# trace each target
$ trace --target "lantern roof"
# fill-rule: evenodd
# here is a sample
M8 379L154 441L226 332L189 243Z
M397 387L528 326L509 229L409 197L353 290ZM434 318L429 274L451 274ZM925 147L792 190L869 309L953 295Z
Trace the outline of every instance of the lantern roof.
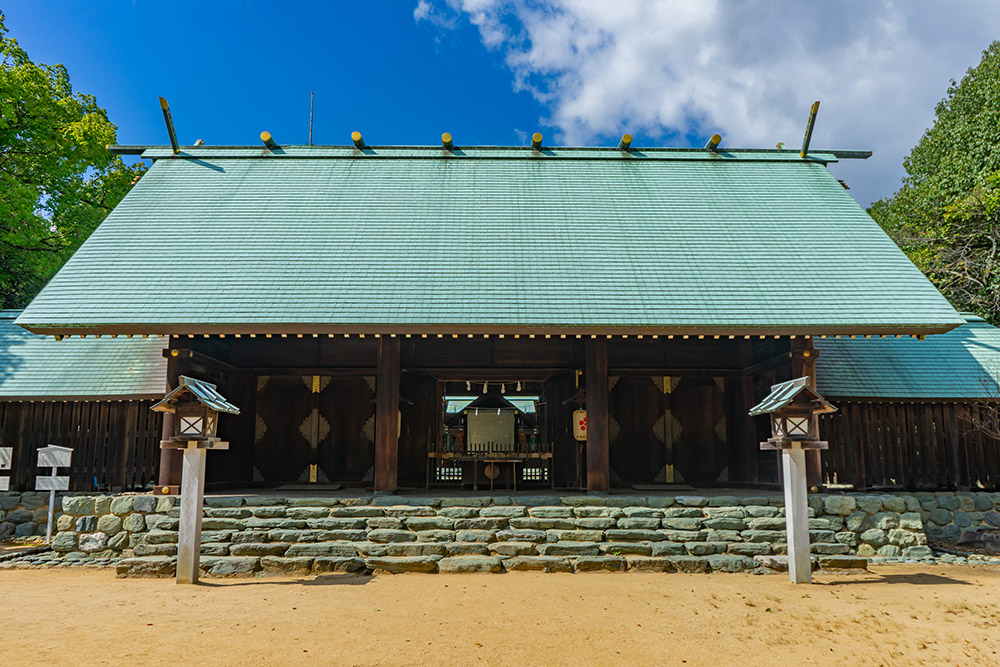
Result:
M173 413L178 405L188 394L207 407L216 411L231 414L240 414L239 409L231 403L217 391L215 384L185 376L180 376L178 386L167 394L162 400L151 407L153 411L168 412Z
M791 403L802 394L805 399L813 403L813 411L817 414L821 414L834 412L838 409L828 402L815 390L808 386L809 377L803 377L774 385L770 394L762 401L750 410L749 415L754 416L775 412Z

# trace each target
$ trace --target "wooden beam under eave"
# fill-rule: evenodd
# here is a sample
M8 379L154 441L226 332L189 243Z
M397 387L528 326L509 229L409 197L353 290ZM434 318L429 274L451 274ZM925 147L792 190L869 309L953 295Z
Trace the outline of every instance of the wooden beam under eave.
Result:
M375 464L374 487L375 492L389 493L396 491L398 484L398 436L400 369L400 338L384 337L379 337L376 379L375 449Z
M812 339L796 339L790 341L792 354L791 361L792 378L809 377L808 386L816 390L816 367L815 362L818 352L814 349ZM805 462L808 487L819 486L823 484L822 475L822 455L821 450L806 450L805 455ZM818 416L813 415L813 432L819 434Z
M607 340L603 339L588 339L585 344L585 379L587 422L587 490L593 492L607 492L610 486L609 439L609 402Z

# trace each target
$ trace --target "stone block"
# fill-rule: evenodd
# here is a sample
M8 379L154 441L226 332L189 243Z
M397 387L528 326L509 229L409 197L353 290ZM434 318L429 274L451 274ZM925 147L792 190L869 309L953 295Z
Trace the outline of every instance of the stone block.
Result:
M883 506L881 498L877 496L867 495L862 495L855 498L858 511L862 511L869 515L873 515L883 510Z
M519 556L509 558L504 561L504 567L509 571L539 571L551 573L554 572L573 572L573 565L569 559L553 556Z
M135 556L145 557L146 556L173 556L177 554L177 544L159 544L149 545L140 543L133 546L132 549Z
M845 531L836 533L834 537L835 541L853 548L858 546L860 542L857 532Z
M914 546L910 546L903 549L902 556L906 558L929 558L933 557L933 553L930 547L923 545L918 545Z
M454 528L457 530L484 530L495 531L507 527L508 519L501 517L490 517L488 518L480 518L458 519L454 519Z
M688 507L673 507L664 510L664 518L693 518L700 519L704 517L703 509Z
M285 507L279 506L262 506L260 507L249 507L248 509L253 516L260 518L284 518L286 515Z
M579 495L577 496L565 496L560 499L562 504L573 506L602 506L607 505L607 498L603 495Z
M497 557L468 555L466 556L457 556L445 557L438 561L438 571L442 573L497 573L501 571L501 560Z
M598 544L590 542L578 542L564 541L538 545L538 554L546 556L595 556L599 555L600 551Z
M352 518L366 518L384 516L385 514L384 508L375 506L338 506L330 508L329 517Z
M70 531L74 529L75 525L75 518L71 515L64 514L60 515L55 524L58 531ZM0 520L4 519L1 512L0 514Z
M415 572L428 573L436 572L440 558L435 556L416 556L400 557L384 556L382 557L372 557L365 560L365 565L374 572L399 573Z
M862 510L858 510L846 516L845 525L848 531L856 532L861 532L867 529L871 526L871 516L866 512ZM879 500L879 507L881 507L881 503Z
M368 540L379 543L416 541L416 536L413 532L405 530L384 529L376 529L368 532Z
M574 559L574 567L576 572L595 572L599 571L620 572L625 572L627 565L627 561L623 556L604 555L602 556L589 556L579 557Z
M746 522L750 530L757 530L780 531L784 532L786 528L786 519L783 517L760 517L750 519Z
M742 542L742 538L741 531L731 530L708 530L706 533L706 541L713 542Z
M770 498L766 496L747 496L740 498L740 505L748 507L751 506L770 506ZM809 497L809 501L812 505L814 497Z
M404 523L402 518L396 517L373 517L366 520L366 527L370 530L381 529L404 530Z
M709 562L707 558L692 556L679 555L677 556L669 556L668 559L673 566L678 572L687 573L705 573L709 571Z
M708 562L710 567L713 572L724 572L733 573L756 569L759 565L757 561L747 556L728 554L714 554L707 557Z
M156 503L155 512L160 513L165 513L172 510L175 506L179 504L179 498L172 496L165 496L161 495L156 497Z
M313 560L312 568L312 572L316 574L331 573L362 573L367 571L365 563L361 558L353 557L318 557Z
M583 507L577 507L573 508L573 516L580 518L595 518L616 519L624 515L622 508L616 507L601 507L585 506Z
M110 537L115 535L121 532L123 522L120 516L112 514L107 514L100 516L97 522L97 530L105 533Z
M617 526L622 529L638 529L655 530L660 528L661 523L661 519L649 517L624 517L617 520ZM694 519L679 519L676 521L699 521ZM672 520L664 520L665 523Z
M316 542L327 531L307 530L295 530L273 529L267 532L267 542L287 542L291 543L308 542ZM225 535L229 531L213 531L212 535ZM209 540L212 541L226 541L224 540Z
M438 530L423 530L415 532L418 541L425 542L448 542L455 541L456 537L456 531L450 530Z
M602 530L606 530L615 527L617 522L616 518L606 517L586 517L574 519L574 523L577 527L585 529Z
M666 541L681 542L704 541L707 539L707 531L687 530L664 530L659 532Z
M116 574L120 577L166 577L175 575L176 565L176 558L163 556L149 556L124 559L118 561L116 565Z
M646 504L652 507L661 508L668 508L675 505L675 499L671 496L648 496Z
M208 558L202 560L208 561L203 564L205 572L208 576L217 577L250 577L260 570L261 565L260 558L256 557L243 557L231 556L208 559Z
M293 519L311 519L328 518L330 514L330 509L326 507L307 506L305 507L290 507L285 510L285 517Z
M810 541L814 543L819 542L831 542L835 541L835 535L834 531L828 530L810 530L809 533L810 537Z
M251 522L258 522L263 520L252 517L245 522L236 519L224 518L202 518L202 528L205 530L241 530L245 528L262 527L255 524L251 524ZM306 528L305 522L295 522L294 525L288 525L286 520L279 520L283 522L269 527L282 528Z
M392 517L429 517L436 516L437 512L434 508L427 505L404 505L391 505L384 508L387 516Z
M891 545L887 544L887 545L882 546L877 549L877 555L885 557L899 557L902 552L901 548L895 545Z
M928 513L928 519L935 524L943 526L951 523L953 518L952 511L940 508L939 509L933 510Z
M230 508L241 507L245 504L245 500L243 497L235 496L204 496L204 507L209 508Z
M539 543L547 541L547 535L545 531L539 530L517 529L506 529L497 531L496 536L498 541L515 541Z
M771 544L767 543L730 543L727 547L727 552L732 554L753 557L760 555L770 555L773 550Z
M748 523L741 518L729 517L710 518L703 522L704 527L713 530L742 531L748 528Z
M372 519L358 518L331 518L321 518L307 519L306 524L310 529L321 530L363 530L369 525L367 521L377 520L377 518Z
M661 541L666 539L665 535L661 532L647 529L610 529L604 532L606 540L616 542Z
M200 546L200 555L217 557L226 556L229 554L229 543L202 543ZM121 533L118 535L127 535L127 533ZM176 553L176 548L173 552Z
M676 496L675 499L676 504L685 507L704 507L708 505L708 499L701 496Z
M179 528L179 519L169 517L161 515L144 515L147 529L152 530L156 529L177 531Z
M48 518L47 506L33 510L31 513L31 517L30 521L37 524L47 524ZM60 514L55 515L58 516L65 516Z
M222 508L205 508L205 516L212 517L225 518L244 519L253 515L247 507L224 507Z
M444 508L451 507L475 507L480 508L488 506L492 504L490 497L484 496L474 496L470 497L448 498L440 498L440 507Z
M44 527L31 522L17 524L14 529L14 535L17 537L28 537L44 531Z
M266 574L289 575L302 575L309 574L311 570L313 562L313 558L299 557L287 557L265 556L260 559L261 571Z
M881 530L888 530L899 526L899 514L889 511L885 511L874 514L871 520L872 527Z
M509 519L509 524L512 528L534 530L565 529L571 529L575 528L575 524L573 520L569 519L546 519L526 517Z
M810 544L810 549L811 553L824 555L839 554L846 554L851 552L851 547L846 544L835 542L819 542Z
M684 543L670 542L664 541L650 543L652 557L661 557L677 555L685 555L687 552Z
M54 551L63 553L78 550L79 541L77 532L68 531L64 531L56 534L53 538L51 543L51 547Z
M173 531L157 530L153 530L146 533L142 537L142 541L147 544L166 544L177 543L178 539L178 533Z
M316 541L363 541L367 539L367 532L364 530L323 530L317 532Z
M824 498L824 513L834 515L846 516L852 513L857 507L856 501L854 497L841 495L833 495Z
M480 508L460 507L447 507L439 510L438 515L441 516L454 519L458 519L473 518L479 515Z
M490 555L489 546L487 543L473 542L450 542L442 544L446 550L447 555L451 556L464 555Z
M640 496L624 495L609 495L606 499L607 506L620 508L631 507L648 507L646 498Z
M535 544L528 542L497 542L489 545L489 551L493 554L503 557L507 557L529 555L533 555L536 553Z
M377 557L389 555L389 550L390 544L379 544L367 541L360 541L345 546L351 547L356 550L357 554L363 557L367 557L372 556ZM412 544L410 543L391 543L398 545Z
M719 554L726 553L728 544L724 542L687 542L684 546L689 554L695 556L705 556L713 554Z
M157 500L154 496L148 495L138 495L132 497L133 511L147 514L156 512Z
M285 555L291 545L288 543L274 542L268 543L250 543L232 544L229 549L230 556L281 556Z
M78 532L91 532L97 530L98 518L97 516L92 515L90 516L81 516L76 518L74 530Z
M405 542L401 543L389 543L385 545L384 555L391 556L443 556L447 554L447 550L443 543L411 542Z
M759 517L774 517L778 516L778 509L770 506L750 506L745 508L748 517L754 518Z
M969 513L961 509L953 511L953 522L957 527L962 528L967 527L972 525L972 520Z
M652 545L648 543L616 542L605 542L599 544L600 553L604 555L633 555L652 556Z
M669 558L665 557L655 557L643 555L626 555L625 558L627 564L628 570L638 572L675 572L676 568Z
M107 548L108 540L108 536L101 532L94 532L92 533L83 533L79 534L79 551L86 553L92 553L102 551Z
M882 546L888 543L888 538L884 530L876 529L870 529L863 532L859 535L859 538L863 543L871 545L877 548Z
M630 506L621 508L622 515L627 518L661 519L664 515L663 510L657 508L645 507L632 507Z
M940 508L946 509L952 511L960 509L960 501L953 493L942 493L937 496L937 503Z
M119 516L125 516L132 512L133 508L133 496L116 496L111 501L110 508L110 512Z
M753 542L786 543L786 534L784 530L748 530L742 532L741 535L746 542Z
M67 496L62 498L62 508L64 513L77 516L94 514L95 506L95 499L91 496ZM8 520L11 520L8 514Z
M571 530L551 530L547 531L547 542L566 541L591 542L600 542L604 540L605 531L596 530L575 529Z
M826 518L810 518L808 521L808 528L811 530L820 530L829 531L834 530L834 525L843 525L843 519L835 523Z
M988 511L993 509L993 502L988 493L976 493L971 496L974 503L974 507L976 511L983 512Z
M238 531L230 532L230 541L234 543L248 543L265 542L269 540L269 531L259 530L250 530L246 531Z
M959 509L965 512L970 513L976 511L974 496L965 493L956 494L959 502Z
M983 511L983 519L984 523L994 527L1000 527L1000 512L993 510Z
M889 543L902 547L906 547L915 546L917 543L916 534L910 531L902 529L891 529L888 534Z
M497 541L496 532L489 530L471 530L462 530L456 531L455 540L461 542L474 542L487 543Z
M568 519L574 516L572 507L558 506L547 507L542 505L541 507L532 507L527 511L532 518L551 519Z
M484 518L503 518L507 519L515 517L524 517L528 512L524 506L510 505L512 506L497 506L485 507L480 510L479 515Z
M739 498L732 496L717 496L709 499L709 507L730 507L739 505Z
M357 556L358 551L352 544L343 542L317 542L315 543L307 543L286 545L286 549L283 553L287 557L353 557Z

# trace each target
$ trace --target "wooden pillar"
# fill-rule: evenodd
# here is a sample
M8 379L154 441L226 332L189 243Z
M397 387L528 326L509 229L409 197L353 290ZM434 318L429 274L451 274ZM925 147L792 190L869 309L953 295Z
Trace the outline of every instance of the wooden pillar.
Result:
M789 576L792 583L811 583L810 534L809 536L806 470L806 456L809 450L803 450L800 443L794 443L793 449L781 449L783 473Z
M181 501L179 523L176 580L177 584L194 584L198 582L200 563L200 550L202 523L206 450L190 445L185 449L164 449L161 455L169 451L175 451L181 455L183 468L181 490Z
M178 449L161 449L160 457L157 487L169 486L179 486L181 482L183 461L183 451ZM179 358L167 356L167 379L165 393L170 391L178 385L180 375L184 374L186 369L181 368L183 361ZM168 440L174 436L174 414L164 412L163 416L161 440ZM171 338L171 346L178 339Z
M609 444L609 427L608 410L609 404L607 343L605 339L587 339L585 347L585 382L587 417L587 489L591 492L607 492L610 487Z
M796 338L791 340L792 362L793 379L808 376L808 386L812 389L816 390L815 362L818 352L814 349L812 339ZM818 486L822 484L822 462L820 450L806 450L804 454L808 486ZM818 416L813 416L812 421L813 433L819 438Z
M397 490L398 480L399 387L400 383L400 344L398 338L383 335L379 339L376 384L375 445L375 464L374 487L375 492L389 493Z

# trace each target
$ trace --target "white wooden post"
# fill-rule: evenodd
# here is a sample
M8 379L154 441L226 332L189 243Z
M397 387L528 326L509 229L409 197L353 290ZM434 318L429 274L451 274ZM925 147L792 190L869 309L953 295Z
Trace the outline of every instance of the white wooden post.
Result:
M794 442L791 448L782 449L784 493L789 573L790 579L793 583L811 583L811 562L808 517L807 484L805 453L800 442Z
M181 493L176 580L177 584L193 584L198 582L200 558L200 549L205 471L206 449L199 449L196 442L189 442L187 448L183 450Z

